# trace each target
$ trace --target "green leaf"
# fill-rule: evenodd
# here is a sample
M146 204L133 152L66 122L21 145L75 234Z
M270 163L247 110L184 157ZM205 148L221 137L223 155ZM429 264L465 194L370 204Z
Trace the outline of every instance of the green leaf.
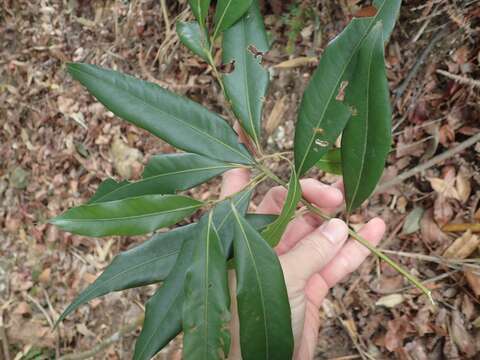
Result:
M145 318L142 331L137 340L135 347L134 360L148 360L152 357L181 331L182 324L181 323L183 300L183 289L185 281L185 274L191 263L195 246L195 237L184 241L176 262L169 275L162 285L155 293L146 304Z
M401 0L384 0L375 2L378 11L375 17L369 18L354 18L343 32L332 41L326 49L320 60L319 64L312 77L303 96L299 111L299 115L296 127L294 144L295 164L298 175L301 176L313 166L331 147L344 128L351 115L351 110L348 104L343 100L343 91L348 90L349 82L355 74L356 55L366 37L375 24L380 21L393 25L399 11Z
M293 340L290 307L282 270L278 259L275 253L256 230L252 228L246 220L239 214L234 205L231 206L235 215L236 225L234 241L235 267L237 282L237 289L238 311L240 322L240 336L242 359L246 360L253 359L292 359L293 351Z
M262 232L262 236L269 244L272 248L276 246L280 240L287 226L294 216L298 204L300 200L302 194L300 184L297 176L294 169L292 169L292 173L290 181L287 195L286 200L282 209L281 215Z
M154 84L125 75L115 71L103 69L92 65L77 63L67 65L71 75L82 83L89 91L93 95L110 110L118 116L148 131L176 147L185 151L195 153L226 162L245 164L251 164L253 160L245 147L238 142L238 136L234 131L222 118L196 103L186 98L178 96Z
M210 0L188 0L189 4L195 17L200 25L201 25L203 29L205 26L205 22L208 15L208 12L210 4Z
M200 26L198 22L186 22L178 21L176 25L176 31L182 43L188 48L195 54L199 56L206 61L209 62L209 42L204 30Z
M249 8L253 1L254 0L218 0L214 17L215 27L213 38L215 39L219 34L227 29L231 26L245 14Z
M382 24L379 22L371 31L362 46L358 54L358 59L356 67L356 76L352 80L346 93L346 100L355 107L355 112L345 129L342 136L342 165L344 177L346 204L347 211L350 212L359 206L368 198L375 188L383 172L385 164L392 140L391 129L391 111L389 97L389 92L384 61L384 48Z
M157 229L171 225L194 213L203 203L185 196L169 195L147 195L120 200L83 205L69 210L62 215L50 220L50 222L66 231L81 235L96 237L116 235L138 235L151 232Z
M125 199L131 197L154 194L170 194L180 191L187 190L212 178L230 169L235 168L235 165L228 164L207 158L199 155L185 153L183 154L168 154L156 155L150 159L145 168L143 175L143 179L135 182L126 182L116 183L110 179L103 182L89 203L94 203Z
M258 231L260 231L264 230L264 229L278 218L278 215L260 214L253 213L249 213L245 215L245 219L250 223L250 225Z
M200 236L196 243L191 265L186 275L185 288L185 299L183 307L183 328L184 332L183 343L183 358L188 359L227 359L230 343L229 324L230 318L230 301L228 285L226 260L219 237L213 224L213 214L209 213L199 225Z
M65 310L56 323L60 322L80 306L93 299L112 292L158 283L164 280L170 272L175 263L183 243L186 239L194 238L197 230L194 223L186 226L180 227L167 232L155 234L152 238L137 246L116 256L101 275L74 300ZM276 219L277 215L247 214L245 219L257 230L261 230ZM214 209L215 217L220 220L219 224L223 224L222 213L224 218L228 219L233 215L229 212L222 211L222 206ZM245 192L236 201L244 210L249 198L249 193ZM225 222L222 227L228 228Z
M319 169L332 174L338 175L342 175L341 148L333 148L328 151L315 165Z
M160 282L165 279L174 265L183 242L188 239L193 238L197 230L196 224L193 224L175 229L168 232L156 234L150 239L135 247L116 256L101 275L76 298L65 310L59 318L57 323L61 321L80 306L93 299L104 295L108 293Z
M269 46L267 37L257 1L254 1L246 14L233 26L225 31L223 38L223 64L234 62L234 71L223 76L226 93L232 105L233 110L245 130L253 139L255 143L259 144L261 129L262 111L269 80L268 71L261 65L262 55L256 53L269 51Z
M188 269L192 262L193 253L196 239L194 237L192 241L188 238L183 244L174 267L160 289L150 298L146 305L145 321L140 336L136 342L134 360L148 360L162 348L181 331L182 320L182 310L184 298L184 292L185 276ZM243 214L246 210L250 200L251 191L243 191L235 196L232 200L226 200L217 205L213 210L213 221L214 225L217 230L225 251L225 255L229 256L230 251L228 250L232 243L233 233L231 229L234 218L233 212L231 208L231 201L233 201Z

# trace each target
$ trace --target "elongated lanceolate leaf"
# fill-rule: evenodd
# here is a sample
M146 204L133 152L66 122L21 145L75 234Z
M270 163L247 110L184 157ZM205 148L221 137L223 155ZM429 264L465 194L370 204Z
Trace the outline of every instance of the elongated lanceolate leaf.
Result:
M194 223L162 233L155 234L152 238L129 250L118 254L100 276L90 285L68 306L56 322L59 323L80 306L95 298L99 297L111 292L158 283L164 280L170 272L175 263L184 241L195 237L197 229ZM274 215L247 214L245 219L258 231L262 230L278 217ZM244 199L248 199L247 192Z
M199 56L206 61L209 62L209 42L206 34L204 30L200 26L198 22L185 22L179 21L176 25L176 30L179 37L182 43L194 53Z
M89 204L70 209L66 213L51 220L50 222L66 231L81 235L96 237L116 235L138 235L150 232L160 228L172 225L195 212L203 203L185 196L169 195L147 195L114 201Z
M287 196L283 207L280 216L262 232L262 236L269 244L272 248L276 246L280 240L287 226L295 214L297 206L302 194L299 181L294 169L292 169L292 173L289 185Z
M259 1L257 0L218 0L217 2L214 20L215 22L215 28L213 37L215 38L222 32L227 29L231 26L245 14L249 8L253 1Z
M184 297L184 288L186 272L191 265L195 243L198 239L199 232L196 230L197 235L193 239L184 241L176 263L174 267L160 289L150 298L146 305L145 321L142 330L135 347L135 360L148 360L180 332L182 325L182 312ZM217 205L213 210L213 222L215 227L218 231L224 249L228 249L231 245L233 214L230 204L232 200L237 206L240 212L244 213L248 206L250 199L251 191L245 191L238 194L231 200L224 201ZM222 233L229 236L223 237Z
M293 349L293 340L290 307L282 270L276 255L259 233L252 228L233 206L236 224L234 243L234 258L237 283L237 291L238 311L240 323L240 336L242 359L247 360L292 359Z
M163 154L152 157L146 165L143 175L143 179L135 182L126 182L116 183L112 180L107 180L103 182L89 203L94 203L125 199L131 197L153 194L171 194L177 191L184 191L204 182L236 166L229 164L214 160L195 154L186 154Z
M261 65L262 53L268 51L269 46L267 37L257 1L253 1L252 5L245 15L234 25L225 32L223 38L223 64L234 63L234 72L224 75L224 83L226 92L235 113L247 133L251 136L255 143L259 144L261 129L262 111L269 80L268 71Z
M195 236L196 224L193 224L175 229L168 232L156 234L152 238L137 246L116 256L103 273L74 300L65 310L60 317L57 322L61 322L66 317L80 306L93 299L108 293L160 282L165 279L174 265L183 242Z
M342 169L341 152L340 148L335 148L329 150L315 165L316 167L325 172L337 175L342 175Z
M208 15L208 11L210 3L210 0L188 0L189 4L195 17L200 25L204 28L205 28L205 21Z
M227 274L227 266L221 243L214 226L212 212L199 223L200 235L196 243L191 265L186 275L185 288L185 299L183 307L183 329L184 333L183 344L183 358L188 359L202 359L206 360L225 359L228 355L230 344L229 324L230 318L230 301Z
M375 2L378 11L375 17L369 18L357 18L352 20L342 33L329 44L321 58L318 66L303 96L299 111L298 121L296 126L294 147L295 153L295 164L298 175L301 176L309 169L328 151L343 129L352 114L352 110L344 99L345 91L348 91L349 82L355 74L356 55L367 35L376 23L381 21L389 24L393 24L398 15L401 0L384 0Z
M148 131L176 147L185 151L207 156L213 159L234 163L248 164L252 163L252 158L243 145L239 144L237 135L234 131L222 118L196 103L186 98L178 96L154 84L125 75L115 71L103 69L92 65L76 63L68 65L68 69L72 76L83 84L89 91L93 95L110 110L123 119Z
M350 212L368 198L375 188L383 172L387 156L389 152L391 143L391 111L389 99L389 93L384 61L384 49L382 23L378 23L372 30L363 44L358 54L358 59L356 67L356 75L352 80L346 95L346 101L353 105L356 110L343 132L341 149L347 211Z

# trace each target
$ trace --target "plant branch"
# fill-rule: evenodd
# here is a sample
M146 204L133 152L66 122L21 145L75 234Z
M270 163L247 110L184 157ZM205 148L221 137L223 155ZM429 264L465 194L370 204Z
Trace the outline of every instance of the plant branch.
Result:
M444 152L434 157L428 161L415 167L412 169L401 174L397 176L393 179L382 184L376 189L375 193L378 193L384 191L389 188L401 183L408 178L418 173L426 170L431 167L448 159L471 146L480 141L480 132L461 143L455 147Z
M377 249L355 231L349 227L349 235L365 247L378 258L384 261L393 268L427 296L431 303L435 305L431 291L424 286L419 279L403 268L397 263L381 251L382 250ZM307 208L309 210L325 220L329 220L332 218L321 211L321 210L302 197L301 201ZM266 175L279 184L287 188L287 183L282 180L269 169L262 165L258 165L259 170L263 171Z

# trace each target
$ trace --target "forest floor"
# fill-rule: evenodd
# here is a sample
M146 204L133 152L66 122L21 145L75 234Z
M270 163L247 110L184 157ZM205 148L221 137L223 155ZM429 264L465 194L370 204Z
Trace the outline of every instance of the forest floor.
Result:
M96 359L130 359L138 328L122 332L121 336L98 352L96 346L138 318L155 286L111 294L84 305L53 331L52 325L66 306L97 276L116 254L142 241L142 237L93 239L68 234L46 224L46 220L75 205L86 202L103 179L110 177L136 179L151 154L175 151L171 146L116 118L66 74L66 61L88 62L128 73L157 83L221 113L225 103L208 66L179 44L175 31L175 20L192 18L185 1L3 0L0 9L0 350L3 359L50 359L94 349ZM372 257L344 283L334 288L320 311L323 320L318 345L318 359L480 359L480 223L480 142L457 153L458 145L480 133L480 2L468 0L405 0L398 23L385 52L394 113L394 143L383 181L395 183L377 194L348 220L358 226L374 216L382 216L388 224L388 233L380 246L418 277L434 292L436 307L392 269ZM297 104L323 49L361 7L356 0L263 1L263 12L273 47L264 61L271 70L272 81L264 112L266 127L264 142L269 151L291 151ZM197 188L193 194L204 198L218 191L220 178ZM163 359L179 358L179 339L157 357ZM330 183L337 178L320 172L311 175ZM255 204L267 189L265 184L254 198ZM286 165L273 170L288 177ZM417 167L430 161L428 169ZM447 154L440 162L435 156Z

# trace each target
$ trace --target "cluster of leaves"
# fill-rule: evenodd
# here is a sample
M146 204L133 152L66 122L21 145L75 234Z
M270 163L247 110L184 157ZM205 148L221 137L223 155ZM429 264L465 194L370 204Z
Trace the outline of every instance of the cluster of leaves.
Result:
M183 329L185 358L217 359L227 357L230 345L230 295L228 290L227 261L232 258L237 280L236 294L238 305L242 358L290 359L294 350L289 305L281 268L272 247L278 243L301 198L299 178L313 166L344 174L348 210L352 211L371 194L381 175L391 142L389 97L384 65L384 43L392 30L400 7L400 0L378 0L374 2L377 12L374 17L353 19L341 34L329 44L303 96L295 132L294 159L286 203L279 217L246 214L252 191L257 183L253 181L242 191L226 199L203 202L177 193L194 187L230 169L241 167L255 169L262 177L268 175L260 157L262 108L269 81L268 71L261 64L261 53L268 51L267 37L257 1L218 0L212 24L207 24L210 0L188 0L197 21L177 23L177 31L182 43L212 66L237 119L255 150L253 155L238 141L236 133L224 119L191 100L178 96L154 84L88 64L68 64L68 71L112 112L180 149L183 153L153 156L146 167L141 180L136 182L105 180L87 204L70 210L50 222L67 231L86 236L136 235L148 233L173 225L202 208L206 210L197 223L158 233L140 245L118 255L99 277L63 312L59 322L85 302L108 293L151 284L162 284L147 303L144 325L135 347L135 359L149 359ZM234 61L234 72L223 75L218 74L213 58L214 45L220 36L224 64ZM342 149L331 148L342 133Z

